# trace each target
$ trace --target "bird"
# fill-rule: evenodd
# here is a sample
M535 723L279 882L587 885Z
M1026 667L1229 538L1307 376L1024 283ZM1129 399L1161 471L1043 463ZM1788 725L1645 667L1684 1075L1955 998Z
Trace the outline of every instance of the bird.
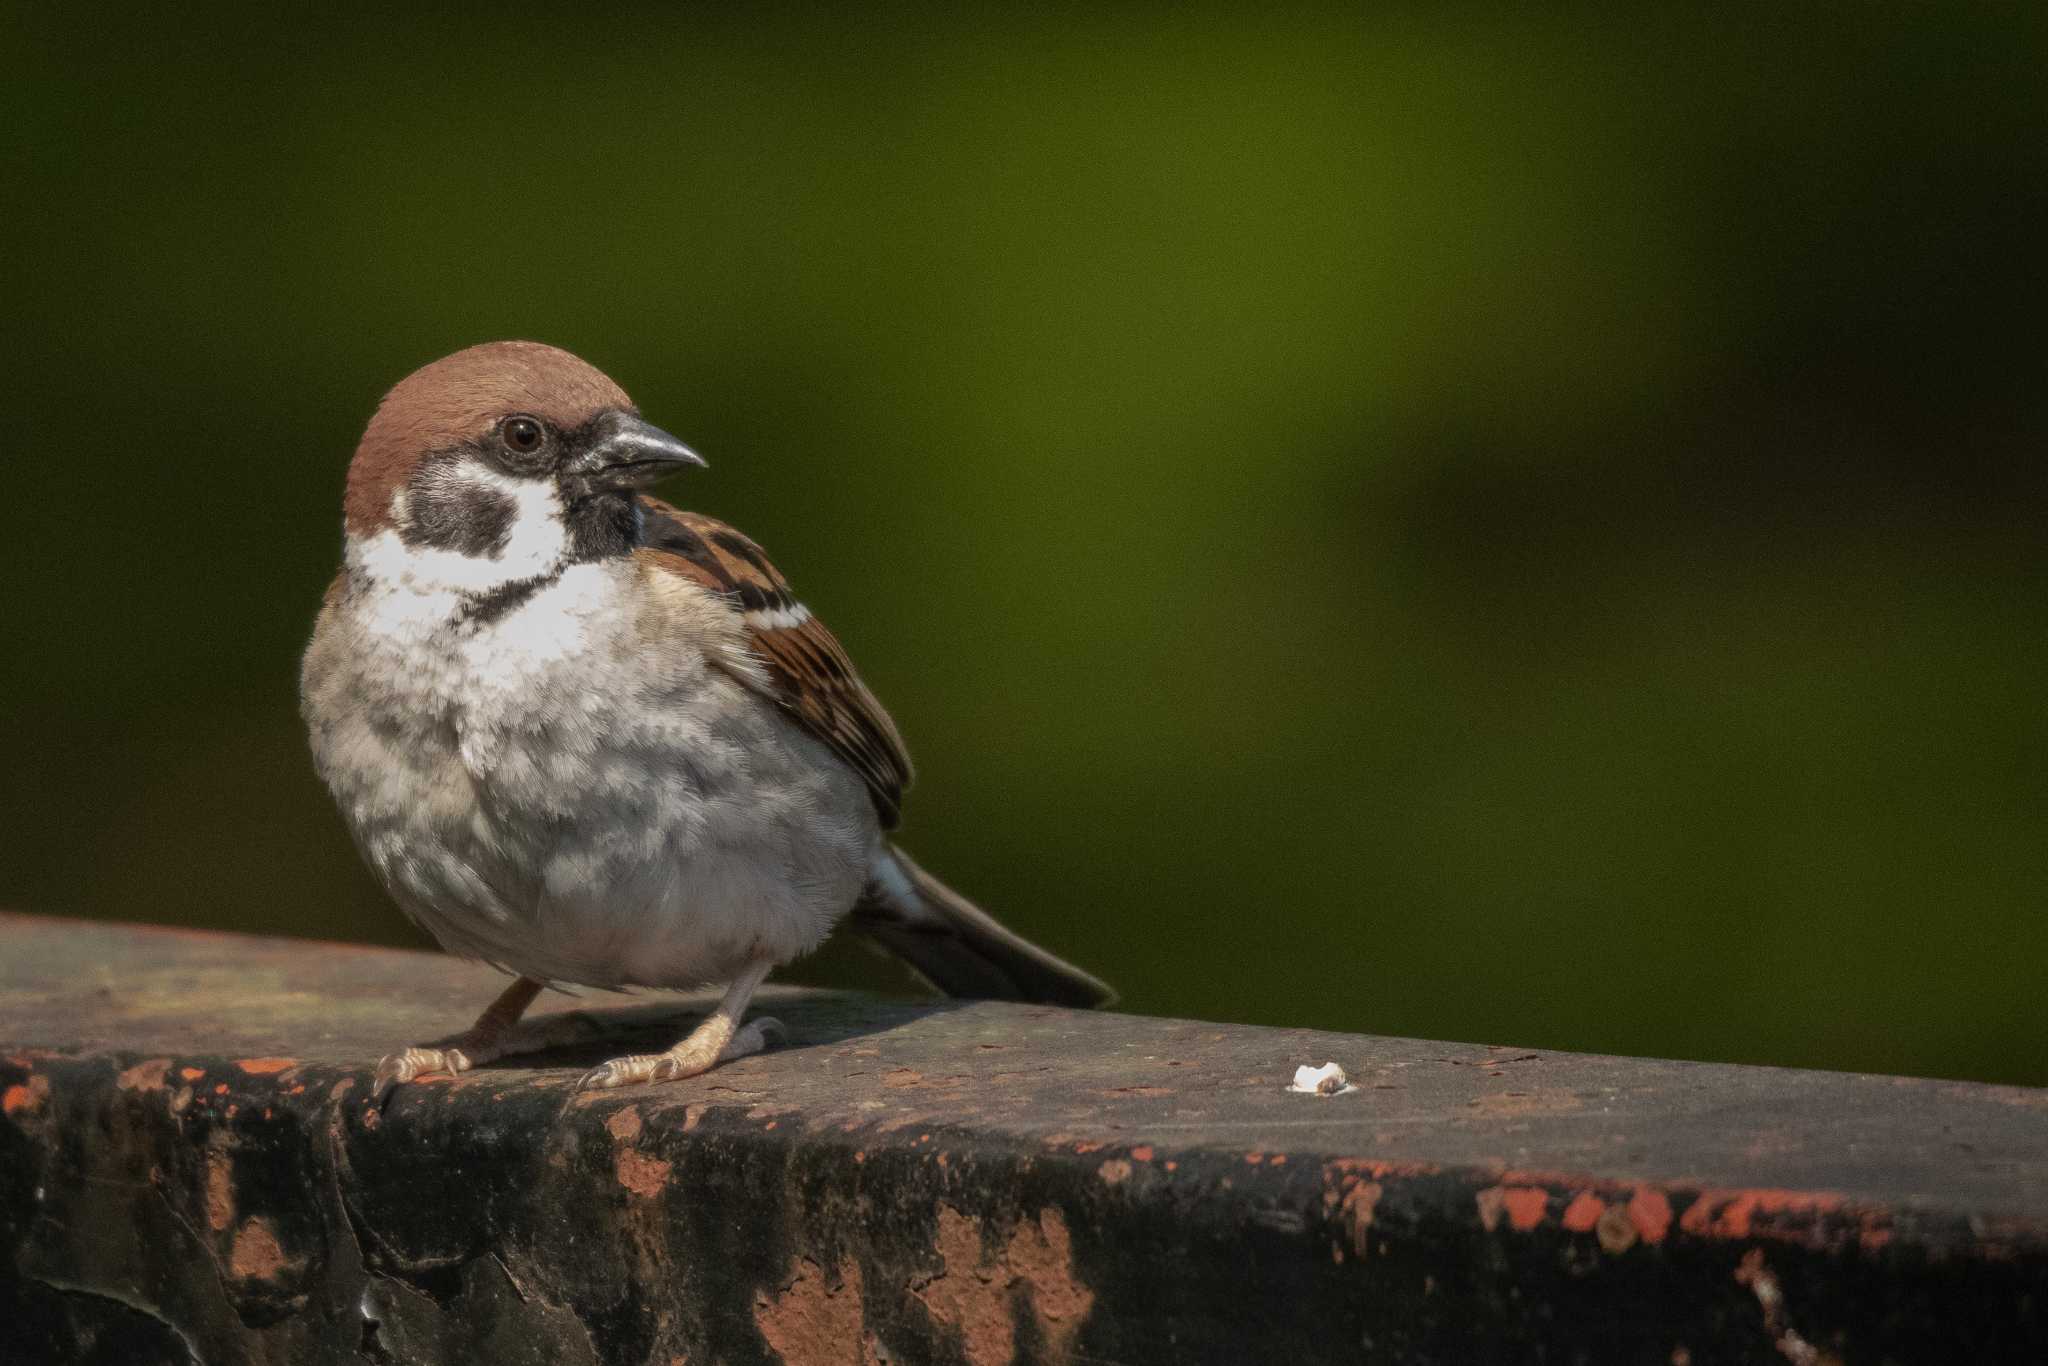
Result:
M642 414L618 384L575 354L535 341L476 344L417 369L383 396L348 464L343 501L344 561L326 593L301 665L300 701L315 766L367 866L398 906L450 953L496 965L515 979L465 1033L384 1056L373 1075L373 1093L561 1042L574 1011L520 1023L543 988L722 988L717 1006L668 1050L614 1058L581 1076L581 1090L687 1079L785 1037L779 1022L744 1014L768 973L816 948L839 923L896 956L945 995L1093 1007L1114 1000L1106 984L1011 930L920 867L892 838L914 773L897 726L856 672L845 649L752 540L726 524L651 496L650 486L706 461Z

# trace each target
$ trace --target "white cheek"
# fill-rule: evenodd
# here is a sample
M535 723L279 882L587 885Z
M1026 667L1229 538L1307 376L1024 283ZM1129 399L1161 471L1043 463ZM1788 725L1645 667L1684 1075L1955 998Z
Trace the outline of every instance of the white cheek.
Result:
M560 499L552 483L514 480L490 471L464 470L459 478L484 486L512 500L515 511L503 549L489 556L472 556L445 549L407 545L394 529L351 541L348 552L351 569L375 586L426 597L487 592L506 584L553 574L565 560L568 546ZM405 512L402 501L393 509L402 518Z
M513 498L517 509L506 546L497 561L513 570L511 578L528 577L549 572L561 562L567 552L567 533L563 521L563 508L553 482L511 481L492 475L490 482Z

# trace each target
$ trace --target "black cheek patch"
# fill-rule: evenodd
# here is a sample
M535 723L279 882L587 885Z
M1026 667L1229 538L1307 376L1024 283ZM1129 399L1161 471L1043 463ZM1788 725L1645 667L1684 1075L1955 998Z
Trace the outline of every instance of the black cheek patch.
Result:
M399 535L407 546L447 550L473 558L495 558L505 551L518 510L512 497L504 493L451 475L444 461L424 461L406 489L407 520Z

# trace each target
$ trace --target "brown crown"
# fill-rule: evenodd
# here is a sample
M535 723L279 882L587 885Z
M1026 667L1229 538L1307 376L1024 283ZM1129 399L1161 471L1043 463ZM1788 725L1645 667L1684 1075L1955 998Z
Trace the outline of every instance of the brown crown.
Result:
M568 430L614 407L634 411L629 396L604 374L567 351L535 342L503 341L474 346L430 363L399 382L384 398L361 439L349 469L344 504L345 529L352 535L373 534L389 525L392 499L425 454L483 437L498 420L511 413L528 413Z

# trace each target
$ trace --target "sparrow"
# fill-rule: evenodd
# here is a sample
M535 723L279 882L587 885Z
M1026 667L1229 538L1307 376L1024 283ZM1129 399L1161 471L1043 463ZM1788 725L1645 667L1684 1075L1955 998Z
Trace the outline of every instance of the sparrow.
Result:
M669 1050L609 1060L580 1079L586 1089L686 1078L765 1048L781 1026L743 1015L768 973L817 947L842 919L946 994L1094 1007L1113 999L1103 982L1017 935L921 868L891 839L913 771L897 727L857 674L844 648L753 541L727 525L649 496L646 488L704 460L643 417L621 387L573 354L537 342L505 341L472 347L429 364L395 385L374 413L349 465L343 504L344 555L301 663L301 703L315 765L367 865L402 910L452 953L494 964L516 978L466 1032L439 1046L409 1046L379 1062L374 1092L559 1042L561 1031L518 1023L542 987L724 988L717 1008Z

